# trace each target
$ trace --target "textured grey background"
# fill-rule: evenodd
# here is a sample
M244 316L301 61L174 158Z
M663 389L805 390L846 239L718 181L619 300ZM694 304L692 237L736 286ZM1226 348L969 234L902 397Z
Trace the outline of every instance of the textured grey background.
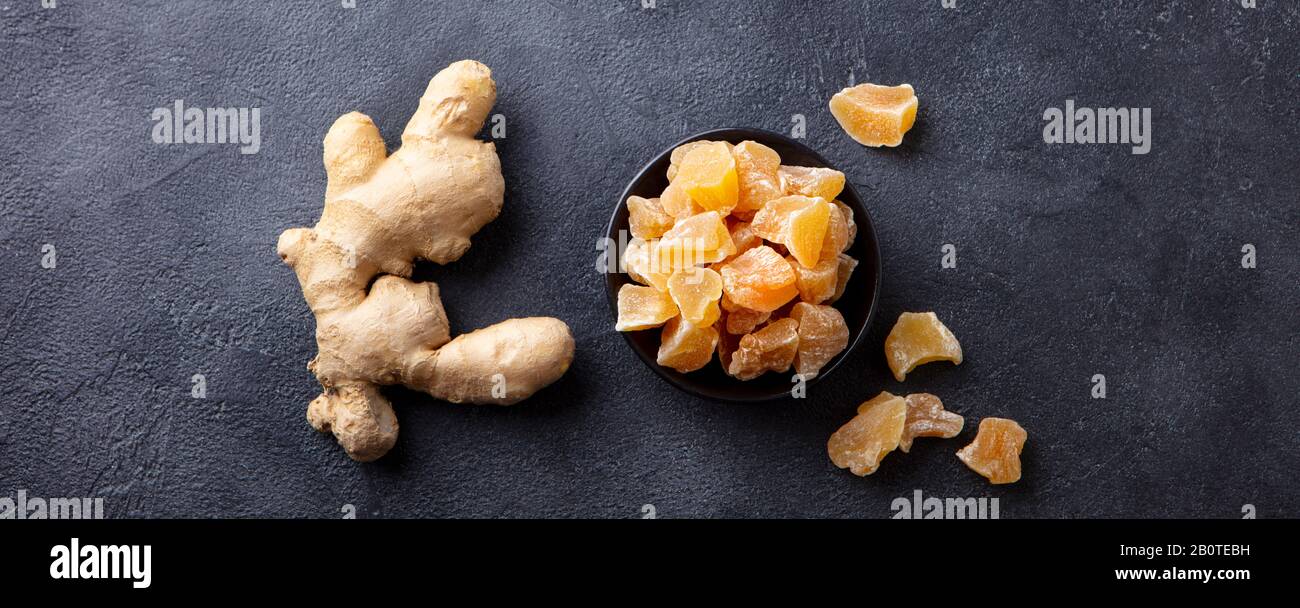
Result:
M356 504L362 516L638 516L649 502L660 516L887 516L897 496L997 496L1004 517L1236 517L1247 502L1263 517L1300 516L1298 287L1300 10L1293 1L1261 0L1253 11L1230 1L1077 2L927 1L754 2L618 1L362 1L351 11L332 1L89 1L0 0L0 257L0 495L106 496L111 517L338 516L341 504ZM506 208L459 263L422 273L440 284L454 330L464 331L514 316L553 314L572 324L578 357L565 379L514 409L456 406L394 390L402 431L397 448L378 464L358 465L304 421L304 406L319 390L304 365L314 352L313 323L292 275L273 252L280 230L315 223L325 188L319 141L336 115L355 109L372 115L392 145L432 73L461 57L482 60L493 68L509 138L498 142L508 185ZM870 340L806 400L743 406L695 401L660 381L613 331L593 250L619 192L646 159L683 135L724 125L787 130L795 112L808 116L808 142L848 173L867 201L881 241L885 286ZM969 422L958 440L920 440L911 455L891 454L877 475L861 480L831 466L824 442L861 401L881 390L937 393ZM918 124L898 150L863 149L839 131L824 104L850 79L914 84L922 101ZM262 107L263 151L246 157L233 146L153 145L149 112L180 98L190 105ZM1145 157L1118 146L1046 146L1041 112L1069 98L1085 106L1153 107L1154 144ZM900 310L937 310L966 348L966 364L924 366L901 385L887 375L880 344ZM1014 417L1029 431L1023 481L992 488L952 456L987 415ZM957 244L959 268L940 270L941 244ZM1090 399L1090 376L1107 374L1109 399ZM190 377L206 374L208 399L190 399ZM1259 268L1240 268L1242 244L1258 247ZM58 247L58 268L39 267L44 243Z

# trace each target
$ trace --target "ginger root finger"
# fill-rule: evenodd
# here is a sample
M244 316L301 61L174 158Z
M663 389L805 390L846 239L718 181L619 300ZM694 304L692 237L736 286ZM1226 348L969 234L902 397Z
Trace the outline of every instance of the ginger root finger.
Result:
M323 142L325 164L328 178L326 194L326 200L330 200L352 187L364 182L387 157L385 145L378 128L368 116L359 112L352 112L339 117L331 127Z
M575 349L574 340L567 325L558 319L546 317L535 317L509 320L459 336L435 351L425 353L413 362L407 375L411 380L408 386L447 401L465 403L510 405L516 403L558 379L566 372L572 361Z
M353 383L327 390L310 403L306 417L312 427L321 432L332 432L339 443L353 459L362 462L372 461L387 453L396 442L399 426L390 404L374 385L366 383Z

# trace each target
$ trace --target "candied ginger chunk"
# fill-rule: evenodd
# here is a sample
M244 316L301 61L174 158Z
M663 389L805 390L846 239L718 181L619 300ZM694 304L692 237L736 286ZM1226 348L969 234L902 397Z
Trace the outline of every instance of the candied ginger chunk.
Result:
M697 370L708 364L711 360L719 338L717 330L711 326L697 326L683 320L679 315L671 319L665 324L661 337L661 342L657 355L657 364L683 373Z
M907 408L904 398L883 392L876 397L860 405L856 416L844 425L830 437L827 448L831 460L838 468L848 468L854 475L865 476L874 473L885 456L898 447L904 430Z
M930 437L951 438L960 433L964 425L964 419L961 415L945 410L941 401L936 395L925 393L915 393L905 396L908 410L904 433L900 443L900 449L905 453L909 452L913 439L917 437Z
M719 318L719 302L722 292L722 279L718 273L711 269L694 267L676 271L668 281L669 294L679 310L683 319L695 325L710 325Z
M795 364L796 372L806 379L814 378L824 366L847 347L849 339L849 330L841 313L833 307L805 303L801 302L794 305L790 312L789 318L797 322L799 339Z
M910 84L887 86L866 83L844 89L832 97L829 105L833 115L847 134L860 144L873 147L893 147L902 143L904 134L913 126L918 108L918 100Z
M769 371L784 372L788 370L796 357L799 341L797 330L797 322L791 319L783 319L772 322L763 328L740 339L739 346L732 354L727 373L741 380L751 380Z
M779 167L778 174L782 183L784 192L789 195L799 195L815 198L822 198L828 201L833 200L842 192L846 181L846 176L842 172L832 169L819 167L783 166Z
M713 142L708 144L693 147L685 153L672 182L681 186L695 203L707 210L716 211L724 215L728 215L737 204L739 194L736 162L728 145L722 142Z
M677 307L669 295L652 287L628 284L624 284L618 292L618 317L616 324L616 331L639 331L659 326L678 315Z
M885 348L886 360L897 381L903 381L908 373L917 366L934 361L947 360L959 365L962 361L962 352L960 344L950 330L942 323L933 312L919 313L903 312L885 340Z
M1021 464L1020 455L1027 438L1027 433L1019 424L1012 420L1000 418L984 418L980 423L978 432L974 441L957 452L958 458L974 471L985 477L993 484L1001 484L1014 483L1021 478Z
M798 294L795 274L789 263L771 247L762 245L745 252L720 267L724 291L731 303L760 312L769 312L779 308Z
M659 237L672 228L676 220L661 207L659 198L648 199L637 196L630 196L627 201L627 206L629 210L629 226L631 234L636 238L643 239L653 239Z

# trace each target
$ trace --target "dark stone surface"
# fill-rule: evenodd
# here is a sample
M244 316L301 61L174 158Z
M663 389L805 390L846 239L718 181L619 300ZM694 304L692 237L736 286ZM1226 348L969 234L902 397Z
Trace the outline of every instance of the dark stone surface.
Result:
M0 495L106 496L111 517L335 517L346 502L366 516L638 516L651 503L659 516L888 516L895 496L1000 496L1003 517L1237 517L1247 502L1263 517L1300 516L1298 285L1300 10L1294 2L1260 0L1254 11L1230 2L986 2L818 2L814 11L789 2L614 2L407 2L362 0L350 11L333 2L105 2L1 0L0 132L4 133L0 198ZM280 230L315 222L325 188L319 141L335 116L356 109L372 115L392 144L433 73L460 58L479 58L493 68L510 137L497 143L509 183L505 210L458 263L423 273L439 283L457 332L532 313L560 316L574 327L579 355L566 379L514 409L456 406L395 390L403 433L394 452L376 464L358 465L304 421L304 407L319 389L303 366L314 353L313 324L292 274L272 250ZM678 393L643 366L613 329L593 251L619 191L651 154L689 133L731 124L787 131L796 112L807 116L809 144L850 174L877 221L884 268L882 304L868 342L806 400L742 406L701 402ZM862 400L881 390L937 393L969 422L958 440L920 440L910 455L892 454L877 475L862 480L832 467L824 442ZM922 102L918 124L898 150L865 150L841 133L825 106L851 76L858 82L913 83ZM1131 155L1124 146L1044 145L1042 112L1070 98L1085 106L1152 107L1155 137L1150 155ZM149 113L180 98L195 106L261 107L263 150L243 156L232 146L154 145ZM879 345L900 310L936 310L963 342L966 364L924 366L899 385L889 377ZM984 416L1014 417L1029 431L1023 482L992 488L953 458ZM958 246L958 269L939 268L943 243ZM1089 378L1105 373L1109 398L1092 400ZM1239 267L1245 242L1258 248L1258 269ZM196 372L207 376L208 399L189 397ZM45 243L57 246L57 269L39 266Z

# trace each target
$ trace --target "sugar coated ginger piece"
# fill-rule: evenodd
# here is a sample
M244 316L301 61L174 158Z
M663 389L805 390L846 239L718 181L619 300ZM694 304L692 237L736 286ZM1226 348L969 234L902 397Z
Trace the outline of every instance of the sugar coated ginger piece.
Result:
M734 147L732 153L736 161L739 191L738 201L733 213L742 214L757 212L768 201L783 196L779 175L780 158L777 152L771 148L753 141L744 141Z
M834 200L843 190L846 182L845 175L841 172L833 169L817 167L789 166L782 165L778 172L785 195L799 195L815 198L822 198L828 201Z
M829 213L827 226L818 258L818 264L826 260L835 258L849 247L853 238L851 230L855 229L851 227L840 208L836 206L837 201L828 205Z
M957 452L957 457L970 468L986 478L993 484L1005 484L1017 482L1021 477L1021 464L1020 455L1027 438L1027 433L1019 424L1012 420L1000 418L986 418L981 420L976 438L972 443Z
M841 313L833 307L800 302L795 304L789 314L789 319L798 322L798 348L794 364L797 373L807 380L815 377L824 366L847 347L849 340L849 330Z
M817 198L811 206L793 212L786 227L785 244L790 254L802 265L807 268L812 268L818 263L822 254L823 245L826 239L832 213L838 215L837 211L823 199Z
M858 264L857 260L845 254L840 254L837 258L837 269L835 290L833 294L827 303L832 303L838 301L843 295L847 289L847 285L854 271Z
M658 238L674 226L676 219L662 209L659 198L648 199L637 196L630 196L627 201L627 206L629 210L629 225L631 234L636 238L648 240Z
M728 227L735 248L735 252L728 259L745 252L763 243L762 239L755 233L748 222L733 220L729 220Z
M794 213L812 207L818 199L797 195L779 197L767 202L754 216L750 225L753 232L761 238L774 243L784 243L786 239L790 220Z
M720 261L735 253L735 247L727 227L719 213L711 211L707 211L676 222L675 226L666 232L653 250L660 265L665 268L680 269L700 264L707 264Z
M860 144L872 147L893 147L902 143L904 134L913 126L918 108L918 100L910 84L887 86L866 83L844 89L832 97L829 105L832 114L846 133Z
M727 314L724 326L724 333L743 336L752 332L760 325L768 321L772 317L772 312L763 312L739 307Z
M913 439L919 437L929 437L952 438L960 433L964 425L964 419L961 415L945 410L941 401L936 395L925 393L908 394L905 399L908 409L907 418L904 431L899 447L905 453L909 452Z
M839 209L846 224L847 228L848 237L840 251L846 250L855 240L857 232L856 219L853 210L846 204L839 200L835 200L831 203Z
M678 220L684 219L703 212L705 210L694 202L681 184L674 184L670 183L660 195L660 207L669 215Z
M677 307L670 295L652 287L628 284L624 284L618 292L618 316L615 329L619 331L638 331L660 326L678 315Z
M906 399L883 392L876 397L860 405L856 416L844 425L830 437L827 448L831 460L838 468L848 468L854 475L865 476L874 473L885 456L898 447L904 431L907 412Z
M712 325L720 316L719 302L722 294L722 280L719 274L712 269L693 267L676 271L668 281L668 291L684 320L695 325Z
M796 321L787 318L774 321L761 329L742 337L732 357L726 373L741 380L751 380L769 371L782 372L789 370L797 355L799 340Z
M722 368L724 372L729 369L734 352L738 349L739 343L743 336L725 331L720 331L716 351ZM724 313L723 317L719 324L725 325L729 321L730 313Z
M933 312L919 313L903 312L885 340L885 351L887 362L897 381L903 381L908 373L917 366L934 361L947 360L959 365L962 361L962 350L960 344L950 330L942 323Z
M670 165L665 174L671 183L674 180L687 153L696 148L706 146L713 144L722 143L730 149L732 145L728 142L719 142L708 140L697 140L677 146L670 154Z
M723 142L712 142L705 145L694 146L685 152L672 183L680 185L695 203L706 210L715 211L727 216L737 204L739 195L736 163L729 146Z
M622 261L624 269L633 280L644 285L651 286L662 292L667 292L667 282L671 275L671 268L661 268L658 262L659 256L653 251L659 242L648 243L642 240L633 238L625 248Z
M835 290L839 265L838 257L831 257L820 261L815 267L807 268L798 262L790 255L787 259L796 275L796 286L798 290L800 301L812 304L820 304L830 299Z
M670 320L665 324L661 337L661 342L657 356L657 364L684 373L694 371L703 367L711 361L719 338L717 330L711 326L697 326L685 321L679 316Z
M762 245L745 252L720 267L724 291L731 303L760 312L769 312L777 309L797 296L796 276L790 265L783 257L770 247Z

